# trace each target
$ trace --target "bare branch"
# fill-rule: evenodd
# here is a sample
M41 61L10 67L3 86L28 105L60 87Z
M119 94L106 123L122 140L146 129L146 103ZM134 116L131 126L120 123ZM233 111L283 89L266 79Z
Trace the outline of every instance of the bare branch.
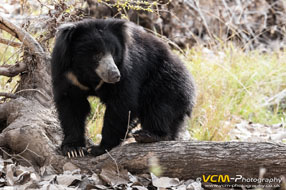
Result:
M25 161L31 166L33 166L33 164L28 160L22 156L17 154L14 154L12 155L7 152L1 147L0 146L0 150L10 157L15 159L18 160L20 160L16 157L18 157Z
M0 29L1 29L7 32L11 35L17 38L17 34L12 30L1 23L0 24Z
M0 38L0 43L14 47L21 47L22 45L22 43L20 43L12 41L6 39Z
M23 42L24 46L28 47L32 52L32 53L40 55L44 57L46 57L43 49L39 43L28 33L16 25L11 22L3 16L0 13L0 28L6 31L17 38L22 42Z
M5 96L3 97L15 99L19 96L11 93L1 92L0 91L0 96Z
M26 64L23 62L19 62L21 63L17 63L14 65L6 67L8 66L1 66L0 69L0 75L6 76L9 77L13 77L26 70Z

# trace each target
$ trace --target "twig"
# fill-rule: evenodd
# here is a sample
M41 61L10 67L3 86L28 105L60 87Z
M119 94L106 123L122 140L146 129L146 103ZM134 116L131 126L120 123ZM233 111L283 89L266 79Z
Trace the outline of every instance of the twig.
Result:
M13 77L21 73L26 70L26 64L23 62L19 62L21 63L15 63L17 64L8 67L6 66L1 66L0 69L0 75L6 76L9 77Z
M41 156L35 152L27 148L27 152L28 151L32 153L40 158L45 159L43 158L45 157Z
M16 51L6 59L4 61L5 56L2 57L1 62L3 62L3 64L1 65L3 65L7 64L9 60L11 60L14 56L18 56L17 59L18 61L19 59L19 54L21 53L22 49L20 48L21 49L17 49L17 51ZM4 53L5 55L8 49L8 46L7 46L4 52L3 54L2 52L2 56Z
M32 52L33 53L41 56L41 58L46 58L46 55L41 45L28 33L27 32L11 22L3 16L0 13L0 28L6 31L12 35L16 37L22 42L23 42L23 45L29 48Z
M41 0L35 0L42 6L40 7L45 7L49 10L51 10L51 8L45 4L40 1Z
M16 155L20 155L27 151L29 151L40 158L42 158L42 159L44 158L33 151L28 148L29 146L29 144L27 144L26 148L21 152Z
M212 38L212 35L210 31L206 20L203 13L202 12L200 6L199 1L195 0L193 5L191 2L187 1L187 4L191 7L196 11L197 11L202 20L205 27L210 38Z
M12 93L0 92L0 96L5 96L3 97L15 99L19 97L18 96Z
M26 152L27 149L29 145L29 143L28 143L25 148L22 152L18 153L19 155L25 152Z
M110 153L106 150L106 152L113 161L114 162L116 166L118 178L120 175L120 173L119 168L117 162L114 157L112 157Z
M12 30L6 26L1 24L0 22L0 29L1 29L7 32L11 35L17 38L17 34Z
M118 176L119 178L120 174L119 168L117 162L115 158L111 156L111 155L106 149L106 152L113 161L115 163ZM129 127L130 123L130 118L131 112L129 109L128 114L128 121L126 133L124 138L123 141L125 141L127 137L130 126Z
M7 152L1 147L0 146L0 150L10 157L13 158L17 159L15 160L20 160L15 157L18 157L25 161L29 164L31 165L29 166L33 166L33 164L28 160L22 156L17 154L13 155L12 155Z
M163 35L160 34L150 29L146 28L143 28L147 31L150 32L159 37L167 43L168 43L172 45L177 49L179 49L177 50L181 52L179 53L182 53L185 57L186 55L186 54L184 50L180 48L177 44Z
M22 43L11 41L6 39L0 38L0 43L10 46L15 47L21 47L22 45Z
M127 128L124 139L122 140L125 141L126 140L130 127L130 119L131 111L129 111L128 114L128 121Z

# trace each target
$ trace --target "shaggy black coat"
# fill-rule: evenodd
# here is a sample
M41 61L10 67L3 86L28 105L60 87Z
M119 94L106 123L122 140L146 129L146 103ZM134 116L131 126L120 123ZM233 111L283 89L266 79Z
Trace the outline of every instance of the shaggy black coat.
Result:
M92 152L95 156L103 154L105 150L109 150L118 145L125 136L127 128L129 111L131 111L131 120L138 119L141 124L142 129L139 133L138 140L144 142L144 138L149 138L146 142L160 140L174 140L184 122L186 116L190 116L193 108L195 91L192 77L184 65L170 50L167 45L153 35L146 32L139 26L119 19L109 19L105 20L88 20L64 26L59 29L52 55L52 80L55 104L57 109L60 122L64 132L64 137L62 148L64 155L68 152L85 146L85 120L90 111L90 107L87 97L96 95L106 106L102 131L102 140L99 146L93 148ZM95 72L100 60L106 53L111 53L114 61L120 72L120 81L115 83L102 83L101 79Z

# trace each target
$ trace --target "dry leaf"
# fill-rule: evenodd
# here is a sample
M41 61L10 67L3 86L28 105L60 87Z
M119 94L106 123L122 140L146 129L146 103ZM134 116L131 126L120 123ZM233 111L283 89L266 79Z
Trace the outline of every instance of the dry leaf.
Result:
M159 178L155 176L155 175L151 173L152 181L153 186L160 188L168 188L176 186L178 186L180 181L179 180L178 178L161 177Z
M99 175L104 182L105 180L105 182L113 187L123 184L127 184L128 182L128 172L125 170L120 171L120 173L119 173L115 170L112 168L103 168L100 174Z
M65 174L57 176L57 181L59 185L63 185L68 187L69 186L75 181L81 181L81 175L68 175Z
M47 184L45 185L40 189L43 190L74 190L78 188L72 188L66 187L62 185L51 184Z
M68 163L65 163L63 167L63 171L73 171L79 169L78 167L70 162L66 162Z
M106 186L102 185L95 185L96 188L101 189L108 189Z
M14 176L13 174L15 169L15 165L14 164L10 164L6 166L6 176L7 184L10 186L14 185L15 179L14 180Z
M93 181L94 183L94 184L98 185L102 185L102 182L98 175L96 173L92 174L92 175L89 179Z
M146 187L142 186L132 186L132 188L134 188L138 190L148 190Z

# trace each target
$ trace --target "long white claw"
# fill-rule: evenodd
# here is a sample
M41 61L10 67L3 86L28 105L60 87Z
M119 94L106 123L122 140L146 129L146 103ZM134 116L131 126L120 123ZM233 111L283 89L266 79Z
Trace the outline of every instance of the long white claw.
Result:
M73 150L71 152L72 157L75 157Z
M83 149L80 149L81 156L84 157L84 153Z
M85 155L84 156L84 152L81 148L81 153L83 158Z
M68 158L71 158L70 152L67 152Z
M78 157L77 151L75 149L74 151L75 157Z
M82 157L81 150L80 148L78 151L80 157Z

